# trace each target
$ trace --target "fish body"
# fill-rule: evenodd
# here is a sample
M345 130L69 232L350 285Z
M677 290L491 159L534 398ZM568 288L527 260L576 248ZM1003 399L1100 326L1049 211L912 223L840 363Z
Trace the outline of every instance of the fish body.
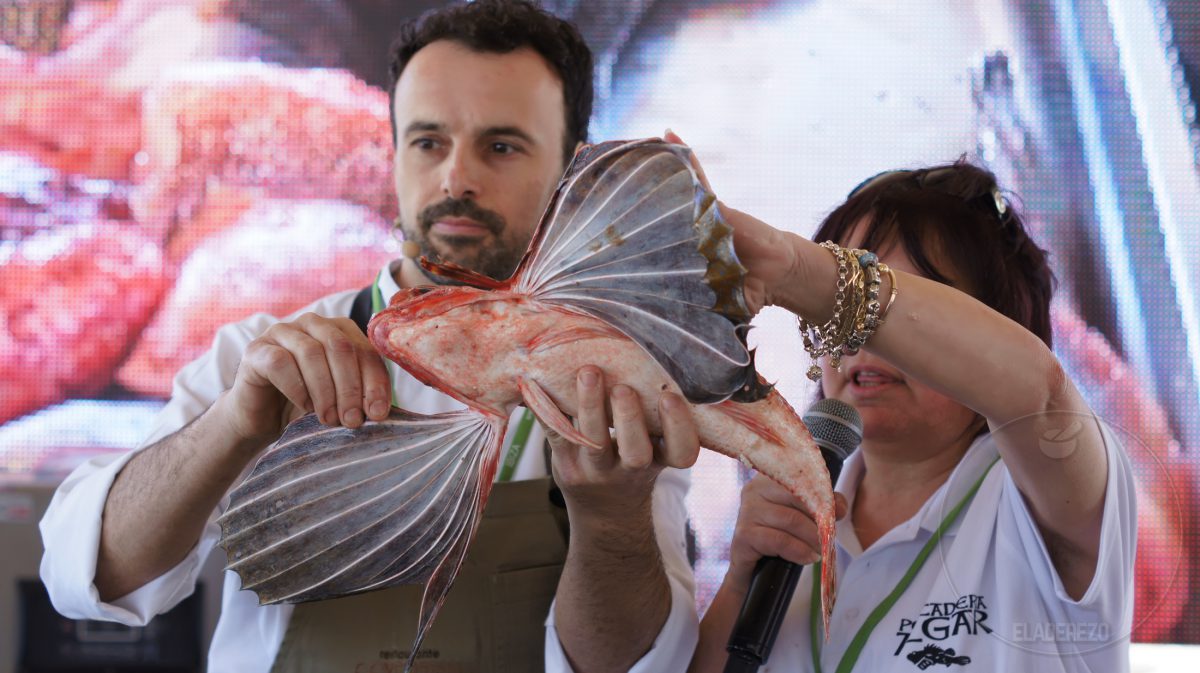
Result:
M832 489L823 459L804 424L786 401L758 375L744 339L750 317L741 291L745 272L734 255L731 230L721 219L714 196L702 186L683 148L655 140L605 143L580 150L569 168L513 277L502 282L454 265L420 261L427 270L463 285L402 289L367 327L374 347L422 382L464 403L466 410L426 417L395 408L388 420L354 431L324 427L311 415L294 422L236 490L220 522L230 566L263 603L319 600L406 583L423 582L426 586L414 651L434 618L464 558L494 481L507 419L515 406L525 404L548 428L576 443L596 446L568 420L577 412L575 376L581 365L599 366L609 384L625 384L638 391L650 433L662 433L656 403L661 391L679 392L689 403L702 445L737 459L777 480L796 496L818 524L823 557L832 558L834 518ZM834 563L823 564L823 603L826 624L832 607Z
M524 403L552 428L577 415L576 374L582 364L592 364L603 371L607 382L625 384L638 391L649 433L662 434L656 401L661 392L681 393L680 387L642 347L608 324L589 315L542 302L515 292L444 286L430 291L410 291L372 322L370 338L383 355L405 367L417 379L500 421L507 418L515 407ZM832 511L832 493L817 480L828 482L828 471L806 427L785 399L773 388L762 400L744 403L727 400L716 404L690 404L701 445L741 461L790 487L812 513ZM553 405L548 405L521 389L539 388Z

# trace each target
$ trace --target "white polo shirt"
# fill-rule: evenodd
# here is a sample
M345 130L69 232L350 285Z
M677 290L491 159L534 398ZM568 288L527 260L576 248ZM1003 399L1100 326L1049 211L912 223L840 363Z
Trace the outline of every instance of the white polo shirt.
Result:
M172 397L159 414L152 432L138 449L125 454L100 457L81 465L59 487L40 525L45 549L40 572L56 610L69 618L113 621L132 626L144 626L151 618L170 609L192 593L205 558L220 540L220 526L215 522L228 506L228 494L210 516L199 542L177 566L128 595L108 603L101 602L94 584L102 511L113 479L135 453L179 429L204 412L234 382L237 367L249 342L281 320L262 313L220 328L210 350L175 376ZM656 644L632 670L638 673L684 670L697 638L693 574L686 558L684 501L690 482L689 471L666 469L658 477L653 497L656 531L672 595L671 615ZM218 673L268 673L285 633L294 606L288 604L260 606L254 593L240 590L237 575L225 571L221 613L210 648L207 670ZM430 414L462 409L462 404L392 366L395 398L409 411ZM534 423L513 480L545 477L542 428ZM348 317L357 289L327 296L283 320L311 312L328 317ZM549 619L545 643L547 671L571 670ZM395 261L378 276L381 295L388 300L400 289L392 276ZM519 406L511 417L503 446L508 446L523 411Z
M877 673L927 670L946 672L1129 672L1129 638L1132 620L1136 510L1134 484L1129 460L1109 429L1104 432L1109 467L1098 563L1093 581L1079 601L1067 595L1029 510L1003 462L997 462L905 591L872 632L853 671ZM973 444L947 481L911 519L892 530L863 552L848 516L837 524L838 593L831 620L829 641L819 643L821 671L833 673L864 620L894 588L947 514L999 455L987 434ZM805 568L770 659L760 672L813 671L810 625L813 568ZM865 470L860 452L848 458L836 489L852 503Z

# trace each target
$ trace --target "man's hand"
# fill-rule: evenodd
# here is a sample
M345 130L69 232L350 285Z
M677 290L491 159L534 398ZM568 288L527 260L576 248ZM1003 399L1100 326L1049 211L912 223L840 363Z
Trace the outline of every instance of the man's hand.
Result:
M316 411L324 424L360 427L367 419L382 420L389 414L390 386L386 368L369 342L351 319L328 319L310 313L290 323L278 323L250 343L239 366L233 387L191 424L135 455L115 478L104 508L95 584L102 600L110 601L142 586L180 562L197 542L211 512L254 455L278 437L289 422L306 411Z
M289 422L306 412L315 412L323 424L358 428L367 420L384 420L389 413L390 387L387 371L379 355L354 322L347 318L326 318L308 312L293 322L275 324L249 345L239 366L235 381L223 405L232 428L240 437L261 447L276 439Z
M578 412L575 421L580 433L603 446L599 450L570 443L551 431L546 432L552 448L555 478L571 510L572 520L607 522L628 526L630 516L645 516L644 523L648 525L650 498L657 475L665 467L687 468L694 464L699 450L698 435L686 402L680 395L668 393L659 397L658 408L665 438L652 440L648 432L640 398L632 388L617 383L609 393L602 373L598 368L589 366L579 370L577 377ZM610 433L609 407L614 431Z
M668 617L672 599L652 520L652 496L656 479L664 467L686 468L695 463L699 449L698 436L687 401L675 394L662 394L657 404L664 437L661 441L651 439L640 398L634 390L618 383L609 392L600 369L588 366L577 374L577 429L603 447L597 450L572 444L549 432L555 477L567 503L571 529L568 556L556 596L555 623L559 640L575 671L625 671L649 650Z

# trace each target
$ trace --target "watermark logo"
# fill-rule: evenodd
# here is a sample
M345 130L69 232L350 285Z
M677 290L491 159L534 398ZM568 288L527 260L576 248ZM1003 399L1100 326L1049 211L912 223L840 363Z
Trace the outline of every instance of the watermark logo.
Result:
M1035 643L1109 643L1112 637L1111 626L1104 622L1014 622L1012 626L1011 637L1014 642Z
M1043 454L1050 458L1063 459L1073 454L1078 447L1080 436L1084 430L1084 424L1077 418L1071 418L1063 427L1057 427L1042 431L1039 438L1039 447Z

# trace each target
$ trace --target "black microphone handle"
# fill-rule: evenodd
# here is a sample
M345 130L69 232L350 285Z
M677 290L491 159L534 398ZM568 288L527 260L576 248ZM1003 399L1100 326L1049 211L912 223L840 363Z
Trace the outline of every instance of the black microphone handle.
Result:
M803 569L802 565L790 562L778 557L763 557L758 561L746 596L727 645L728 657L723 673L754 673L768 658L776 640ZM822 446L822 454L833 482L837 481L844 457Z
M727 647L730 654L724 673L756 671L768 658L779 632L795 589L803 570L803 566L777 557L763 557L758 561L746 596Z

